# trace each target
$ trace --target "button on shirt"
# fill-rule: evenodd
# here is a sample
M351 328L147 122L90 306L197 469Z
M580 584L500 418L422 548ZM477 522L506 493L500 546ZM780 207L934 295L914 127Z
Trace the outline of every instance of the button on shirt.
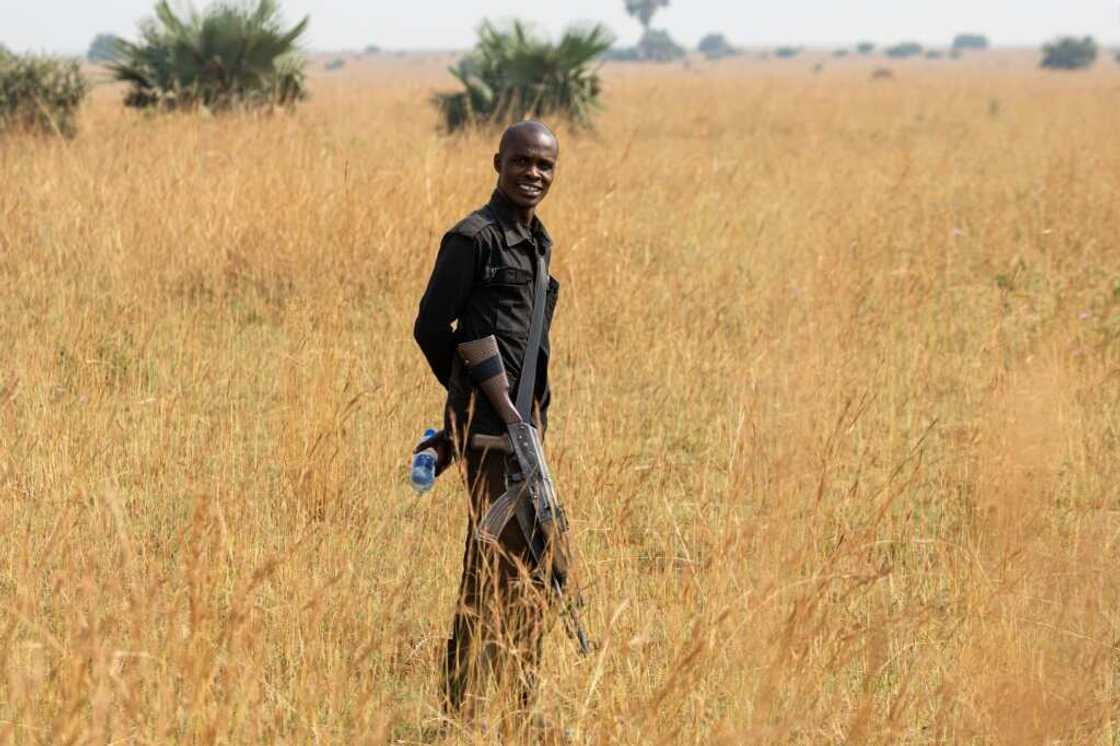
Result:
M502 434L506 428L484 396L474 396L473 413L471 402L474 387L456 352L456 344L494 334L511 384L510 395L515 398L521 374L531 324L538 256L549 266L552 242L542 223L535 216L530 227L518 223L512 203L497 189L489 203L465 218L443 237L432 275L421 301L413 333L438 380L448 389L446 427L454 426L461 436L469 419L471 433ZM534 392L542 429L546 427L550 393L548 384L549 330L560 286L550 276Z

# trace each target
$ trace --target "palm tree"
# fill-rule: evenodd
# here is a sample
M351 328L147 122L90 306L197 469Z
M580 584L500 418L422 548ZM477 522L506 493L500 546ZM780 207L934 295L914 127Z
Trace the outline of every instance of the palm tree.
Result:
M589 29L569 29L556 45L532 35L521 22L515 21L509 31L500 31L487 21L481 25L477 47L449 71L461 82L465 90L449 93L437 93L433 100L442 114L446 128L451 131L472 125L503 125L528 118L560 114L577 123L587 124L592 109L596 106L601 87L597 69L592 62L608 49L612 41L609 32L601 24Z
M110 69L116 79L132 85L124 103L132 107L174 109L202 107L213 110L292 103L305 97L303 72L304 62L297 52L297 41L306 30L310 19L306 17L290 29L284 29L276 0L257 0L255 5L247 2L214 4L202 12L192 10L188 18L182 19L175 14L167 0L159 0L155 7L155 18L141 23L139 44L119 40Z
M637 18L644 28L648 30L653 17L658 10L669 5L669 0L625 0L627 13Z

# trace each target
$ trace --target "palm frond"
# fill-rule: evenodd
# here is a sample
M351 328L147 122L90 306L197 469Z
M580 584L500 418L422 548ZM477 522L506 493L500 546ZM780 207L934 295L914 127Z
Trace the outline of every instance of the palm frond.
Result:
M112 69L116 78L134 86L126 98L126 104L142 107L157 105L164 108L205 107L212 110L290 103L305 98L303 61L296 53L298 39L306 32L309 22L307 16L289 29L284 29L276 0L259 0L253 5L243 2L224 2L212 5L203 11L192 11L186 20L175 14L167 0L156 3L154 18L141 24L141 42L122 44Z
M464 87L459 93L438 94L432 99L443 116L445 127L452 131L471 125L501 125L527 118L560 115L580 124L588 125L591 111L596 107L601 85L595 60L607 50L612 42L611 34L602 26L569 29L556 44L539 38L523 23L515 20L507 29L501 30L485 20L478 29L478 42L474 50L451 69L451 73Z

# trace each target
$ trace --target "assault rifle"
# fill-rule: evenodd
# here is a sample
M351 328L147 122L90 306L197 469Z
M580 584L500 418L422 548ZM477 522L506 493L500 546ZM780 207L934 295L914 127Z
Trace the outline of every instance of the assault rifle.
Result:
M591 646L579 616L578 600L566 599L564 592L568 577L570 553L567 541L567 523L556 496L555 486L547 465L538 430L523 417L510 399L508 379L495 337L491 335L478 340L459 344L458 350L474 382L506 425L509 447L514 457L506 478L507 490L492 503L477 524L477 539L495 544L509 521L516 518L530 551L538 578L546 579L566 615L566 629L576 642L582 656L591 653Z

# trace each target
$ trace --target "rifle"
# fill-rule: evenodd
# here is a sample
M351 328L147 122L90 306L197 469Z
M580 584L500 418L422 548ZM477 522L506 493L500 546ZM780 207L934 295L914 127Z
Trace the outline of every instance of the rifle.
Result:
M575 641L582 656L590 654L591 645L579 615L578 600L566 600L564 591L568 576L570 552L567 542L567 522L558 501L554 483L548 468L538 430L523 418L509 397L509 382L495 337L491 335L481 339L459 344L457 349L474 381L506 425L513 463L507 473L507 490L491 504L477 525L477 539L496 544L509 521L516 517L535 565L535 572L547 574L550 587L566 614L566 630Z

